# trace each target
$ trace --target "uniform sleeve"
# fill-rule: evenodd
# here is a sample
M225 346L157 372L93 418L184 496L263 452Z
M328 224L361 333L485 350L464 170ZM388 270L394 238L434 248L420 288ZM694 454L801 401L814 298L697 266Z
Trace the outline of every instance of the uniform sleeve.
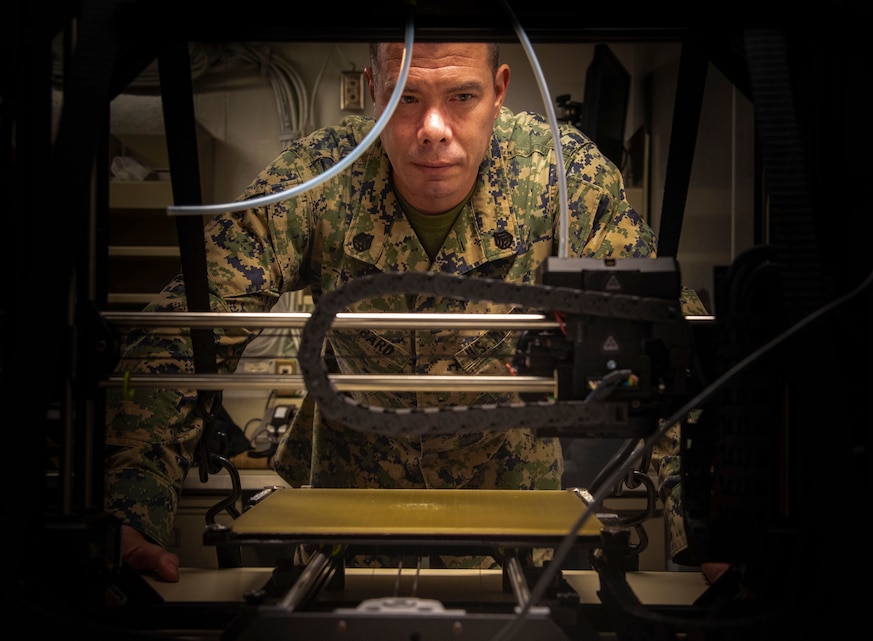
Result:
M142 386L107 390L106 418L104 510L165 547L170 541L182 483L195 459L197 447L204 425L204 417L211 412L216 401L212 395L199 399L195 389L161 389ZM123 338L115 373L140 375L163 374L191 374L195 373L189 328L137 328ZM219 374L232 371L252 333L241 329L233 331L216 331L216 354ZM184 288L181 277L177 277L145 311L181 311L185 309ZM212 310L226 309L214 295Z
M667 547L670 560L675 563L683 565L692 565L685 527L681 497L681 468L680 449L681 427L677 424L670 427L652 449L651 465L658 478L658 493L664 507L664 513L667 536ZM706 315L708 312L697 294L693 289L683 286L680 297L681 308L684 316L697 315ZM692 423L699 414L699 410L693 410L687 420Z
M210 308L214 312L268 312L284 293L305 289L311 271L302 267L309 259L317 215L313 207L316 190L262 205L252 199L287 190L308 181L335 164L355 147L372 125L372 119L349 117L341 127L320 130L301 140L294 141L250 183L240 198L251 202L249 208L236 212L217 214L204 227ZM107 400L106 466L104 504L107 511L164 546L169 543L184 478L192 467L208 409L193 390L134 390L132 395L114 391ZM117 372L189 374L195 372L188 330L159 328L128 334L121 347ZM233 373L247 344L261 330L240 328L215 328L218 374ZM186 307L184 282L180 276L169 284L146 311L184 311Z
M657 240L654 232L627 200L621 173L615 165L600 153L594 144L578 132L568 128L564 133L565 160L569 195L569 207L576 224L569 240L571 245L569 255L598 257L655 257ZM652 450L652 468L658 476L659 497L664 505L670 558L675 562L684 562L688 547L682 514L679 453L680 425L670 427ZM695 291L683 285L680 294L680 304L684 315L706 315L706 310Z
M592 141L574 128L564 128L562 138L568 194L568 205L571 222L567 255L600 258L637 258L654 257L656 253L656 234L627 199L622 176L616 165L604 156Z
M571 217L575 222L569 240L571 246L568 255L575 256L635 258L656 256L657 239L653 230L642 218L627 199L622 176L618 168L601 153L593 142L573 128L563 128L563 141ZM652 468L658 476L659 496L664 505L670 556L675 562L685 562L688 546L684 525L681 501L679 444L680 428L678 424L669 428L652 450ZM708 314L694 289L682 286L679 301L684 316Z
M204 423L214 399L199 399L195 389L145 389L111 390L107 395L104 509L163 546L170 544L183 481L194 463ZM306 230L306 203L303 198L274 205L215 216L204 226L210 309L216 312L268 312L284 292L295 286L301 249L288 241L289 229ZM191 374L195 372L189 328L137 328L122 338L116 372L120 374ZM240 328L215 328L216 361L219 375L233 373L246 345L260 330ZM145 311L186 311L185 282L179 275L166 287ZM288 167L273 165L258 178L245 196L250 197L286 186L275 177ZM296 242L307 243L306 234L301 231ZM299 216L303 222L289 225L289 218Z

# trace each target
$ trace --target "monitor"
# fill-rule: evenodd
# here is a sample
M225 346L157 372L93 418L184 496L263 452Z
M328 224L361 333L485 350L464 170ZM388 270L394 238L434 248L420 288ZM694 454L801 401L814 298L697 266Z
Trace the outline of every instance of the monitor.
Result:
M623 170L625 162L625 127L628 109L631 77L607 44L596 44L593 59L587 70L580 128L586 134L597 144L603 154Z

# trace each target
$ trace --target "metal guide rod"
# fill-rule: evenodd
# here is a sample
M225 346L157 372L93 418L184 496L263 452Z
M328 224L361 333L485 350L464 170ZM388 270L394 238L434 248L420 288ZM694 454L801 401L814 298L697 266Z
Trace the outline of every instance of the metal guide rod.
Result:
M331 562L333 558L322 552L317 552L310 560L297 580L291 587L288 592L279 603L278 607L290 611L295 611L305 600L309 596L314 594L318 585L324 581L326 576L330 571Z
M418 391L475 392L498 390L502 391L556 393L556 379L547 377L525 376L512 376L450 375L442 376L420 375L348 375L334 374L329 377L338 391L380 391L391 390L397 392ZM303 375L246 374L208 374L174 375L148 374L124 376L110 376L98 383L101 388L124 387L215 390L257 390L261 389L306 390Z
M556 379L549 377L527 376L486 376L348 375L334 374L329 378L338 391L394 391L471 392L500 391L556 393ZM559 324L542 314L379 313L337 313L332 326L337 329L498 329L509 330L557 328ZM300 312L228 313L211 312L102 312L103 319L115 327L188 327L303 328L311 315ZM260 390L265 389L306 390L303 375L287 374L245 374L205 374L173 375L149 374L106 377L98 383L100 388L192 388L202 390Z
M523 607L527 606L530 599L530 594L529 587L518 557L511 553L506 559L506 573L518 605L518 606Z
M473 314L451 313L442 314L430 313L337 313L332 327L339 329L515 329L538 329L559 327L557 321L550 321L544 314ZM113 326L130 327L225 327L302 328L310 318L310 313L291 312L235 313L207 312L102 312L101 317Z

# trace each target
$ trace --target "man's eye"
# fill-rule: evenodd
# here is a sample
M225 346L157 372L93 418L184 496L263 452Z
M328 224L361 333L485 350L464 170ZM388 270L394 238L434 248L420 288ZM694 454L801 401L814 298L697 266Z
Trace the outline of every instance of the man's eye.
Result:
M400 97L400 101L404 103L405 104L411 104L415 102L415 98L413 96L405 95Z
M473 99L473 95L468 93L466 94L459 94L456 99L460 102L465 102L469 101Z

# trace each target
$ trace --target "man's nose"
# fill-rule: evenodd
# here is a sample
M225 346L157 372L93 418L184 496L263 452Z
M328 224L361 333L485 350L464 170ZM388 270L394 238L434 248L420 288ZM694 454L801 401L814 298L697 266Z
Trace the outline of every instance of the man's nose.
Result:
M431 108L426 111L423 118L419 132L419 140L420 144L440 142L446 141L450 134L450 129L447 120L444 115L439 109Z

